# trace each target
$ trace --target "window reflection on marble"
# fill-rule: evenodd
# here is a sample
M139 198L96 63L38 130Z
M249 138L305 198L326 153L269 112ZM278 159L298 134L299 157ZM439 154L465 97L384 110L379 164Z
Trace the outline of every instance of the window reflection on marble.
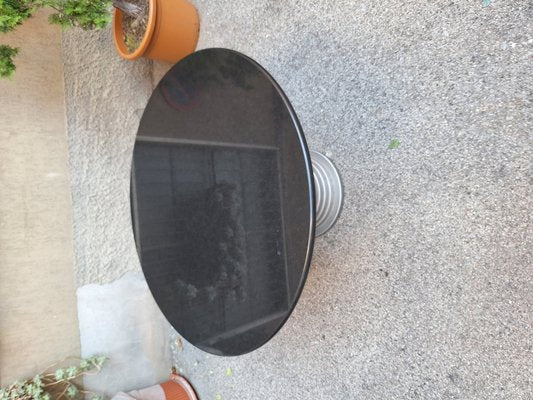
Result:
M258 336L254 332L271 324L279 325L288 312L293 296L288 292L279 179L278 150L274 148L245 146L184 143L175 140L159 142L152 138L146 141L138 140L135 148L132 199L136 239L145 274L152 291L159 291L157 298L164 298L165 302L159 305L172 324L175 320L185 329L181 333L189 340L206 349L220 348L223 340L238 337L245 341L247 334Z

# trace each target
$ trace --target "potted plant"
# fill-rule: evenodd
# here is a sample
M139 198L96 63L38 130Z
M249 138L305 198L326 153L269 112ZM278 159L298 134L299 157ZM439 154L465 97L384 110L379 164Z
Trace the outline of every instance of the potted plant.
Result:
M194 51L198 40L199 22L197 11L187 0L0 0L0 32L8 32L14 30L40 8L49 8L53 10L49 18L50 23L59 25L65 28L75 26L85 29L96 29L106 27L113 19L113 36L118 53L125 58L131 60L144 56L151 58L175 62ZM0 44L0 77L10 77L15 70L14 58L18 52L17 48ZM112 8L115 9L113 18Z
M199 20L196 8L186 0L128 0L128 2L115 0L113 4L115 7L113 27L113 35L117 50L122 57L132 60L143 56L153 59L176 62L194 51L198 40L199 32Z
M52 366L34 377L23 381L17 381L8 386L0 388L0 400L38 400L81 399L92 392L84 390L78 381L81 376L98 373L107 359L106 357L96 356L87 358L82 359L75 365L58 368L51 372ZM99 396L93 396L93 399L99 399Z

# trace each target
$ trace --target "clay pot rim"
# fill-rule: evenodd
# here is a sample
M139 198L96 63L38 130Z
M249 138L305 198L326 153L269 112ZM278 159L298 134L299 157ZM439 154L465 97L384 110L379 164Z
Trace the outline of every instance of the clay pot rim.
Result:
M147 50L151 42L155 29L157 13L156 0L149 0L149 10L147 27L142 40L140 44L135 51L129 53L124 41L123 32L123 12L119 9L115 8L113 20L113 35L116 47L121 56L129 60L139 59Z

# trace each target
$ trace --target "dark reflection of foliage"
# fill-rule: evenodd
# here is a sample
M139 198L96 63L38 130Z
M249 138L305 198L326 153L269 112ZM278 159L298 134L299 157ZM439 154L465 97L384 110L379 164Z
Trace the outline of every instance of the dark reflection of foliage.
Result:
M231 80L235 86L245 90L252 90L253 86L248 82L250 75L258 73L257 70L248 62L243 62L240 58L232 57L227 57L225 64L221 65L220 69L220 73L223 79L227 80Z
M258 74L257 68L254 67L249 60L234 52L220 49L213 49L201 52L195 56L193 56L186 60L187 64L185 68L187 74L193 82L201 85L203 83L213 83L224 87L229 82L234 86L246 90L252 90L253 88L250 81L253 76Z
M168 95L168 88L173 85L180 84L184 87L190 88L189 97L194 100L201 91L210 86L217 86L221 87L232 86L248 91L255 89L252 83L254 77L258 75L258 70L249 60L231 51L219 49L212 49L199 52L187 58L171 69L168 74L164 77L159 86L159 91L164 91Z
M192 200L185 208L189 212L186 230L190 235L189 239L192 244L200 248L195 263L196 276L192 273L187 273L187 281L200 289L206 290L211 299L221 294L228 296L235 300L242 300L244 296L244 281L246 268L245 261L245 246L244 231L240 217L240 199L237 188L233 185L225 183L216 185Z

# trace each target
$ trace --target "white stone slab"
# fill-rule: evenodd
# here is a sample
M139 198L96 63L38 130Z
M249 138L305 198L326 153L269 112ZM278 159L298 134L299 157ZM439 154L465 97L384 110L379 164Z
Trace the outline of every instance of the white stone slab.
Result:
M77 291L81 346L81 352L84 357L96 354L108 356L110 359L100 374L84 378L87 389L110 396L120 391L126 391L149 386L164 380L168 377L171 366L168 338L169 325L154 301L142 274L129 272L117 280L105 285L90 284L80 287Z

